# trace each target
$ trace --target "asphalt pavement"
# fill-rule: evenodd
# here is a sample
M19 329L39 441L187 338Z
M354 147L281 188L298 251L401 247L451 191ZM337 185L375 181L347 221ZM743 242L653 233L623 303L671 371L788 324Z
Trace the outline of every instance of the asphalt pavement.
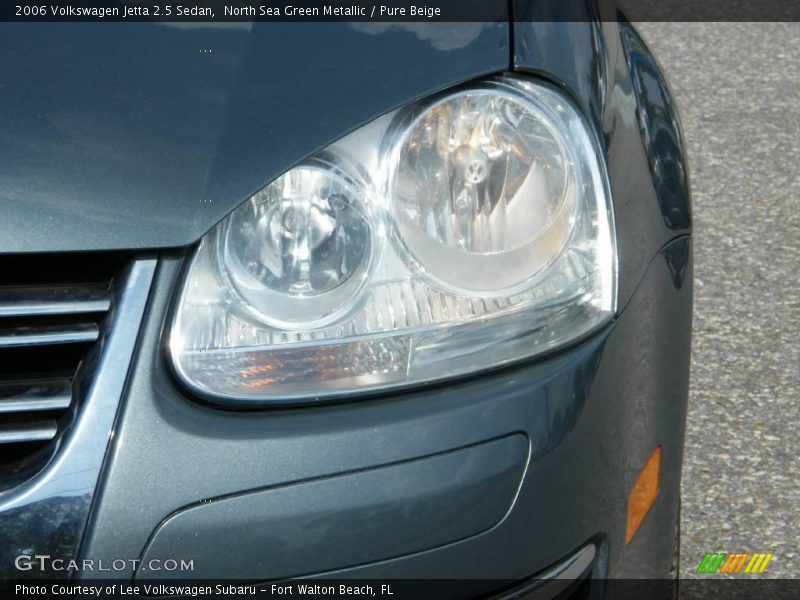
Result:
M679 108L688 147L694 206L695 297L691 387L682 491L681 577L697 577L695 570L706 551L768 552L775 555L764 574L773 577L800 577L800 307L800 23L644 23L637 26L665 70Z

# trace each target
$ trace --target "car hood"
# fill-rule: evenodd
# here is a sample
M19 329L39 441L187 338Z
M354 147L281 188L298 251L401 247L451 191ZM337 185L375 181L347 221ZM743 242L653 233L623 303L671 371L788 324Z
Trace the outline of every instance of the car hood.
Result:
M248 196L300 160L363 123L413 99L465 80L509 68L508 23L502 20L494 23L84 23L0 23L0 52L5 62L0 80L0 253L174 247L193 243Z

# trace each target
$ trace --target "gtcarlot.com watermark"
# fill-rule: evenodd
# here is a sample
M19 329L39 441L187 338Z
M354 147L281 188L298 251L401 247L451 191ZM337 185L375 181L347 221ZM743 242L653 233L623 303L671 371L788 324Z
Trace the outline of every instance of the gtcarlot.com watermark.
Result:
M108 572L132 570L142 572L146 571L163 572L185 572L194 570L194 564L193 559L188 560L180 559L152 559L143 561L139 559L116 559L109 561L90 559L77 560L73 559L57 558L42 554L21 554L16 557L14 563L17 570L24 571L63 572L67 573L80 572Z

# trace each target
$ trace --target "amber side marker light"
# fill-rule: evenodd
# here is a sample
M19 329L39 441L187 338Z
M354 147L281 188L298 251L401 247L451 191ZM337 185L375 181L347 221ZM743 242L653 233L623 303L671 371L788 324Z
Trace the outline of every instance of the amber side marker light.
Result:
M644 465L631 489L628 499L627 508L627 518L625 544L629 544L656 498L660 488L660 469L661 447L657 446Z

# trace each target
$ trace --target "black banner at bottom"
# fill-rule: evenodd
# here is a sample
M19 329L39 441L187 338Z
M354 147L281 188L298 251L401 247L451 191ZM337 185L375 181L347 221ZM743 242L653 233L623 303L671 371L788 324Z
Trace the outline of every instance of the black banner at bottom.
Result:
M800 579L727 579L698 577L678 581L633 579L584 580L553 586L554 580L528 580L524 581L475 579L325 580L314 579L264 583L241 582L237 581L172 580L125 582L117 580L87 580L25 579L0 581L0 598L57 600L61 598L86 599L134 600L148 598L239 599L249 598L296 599L305 597L319 599L347 599L378 598L382 600L456 599L477 598L519 599L528 598L544 599L554 597L566 599L592 598L615 600L676 598L745 600L766 598L782 600L800 598Z

